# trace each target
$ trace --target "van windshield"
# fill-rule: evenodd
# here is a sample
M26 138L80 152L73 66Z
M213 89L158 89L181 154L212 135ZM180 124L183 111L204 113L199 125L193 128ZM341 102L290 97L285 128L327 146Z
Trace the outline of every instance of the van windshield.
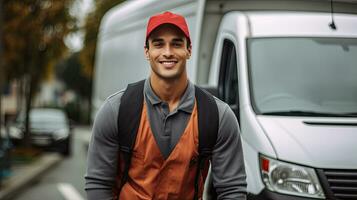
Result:
M250 78L252 106L257 114L278 115L305 116L328 116L357 117L357 38L253 38L248 40L249 59L248 57Z

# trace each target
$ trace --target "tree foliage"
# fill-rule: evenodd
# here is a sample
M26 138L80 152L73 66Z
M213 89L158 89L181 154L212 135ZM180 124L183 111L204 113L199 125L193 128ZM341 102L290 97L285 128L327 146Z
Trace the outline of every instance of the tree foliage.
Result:
M6 70L8 79L21 77L25 74L41 75L45 67L54 62L62 56L66 49L63 39L71 30L75 23L74 18L69 13L69 9L72 4L73 0L3 0L3 39L3 60Z
M91 78L92 78L93 74L95 55L97 39L100 23L101 20L105 13L111 8L118 4L122 3L125 0L95 0L95 8L92 12L88 14L84 27L85 34L84 45L83 49L80 53L80 61L83 67L82 69L85 75Z
M118 4L122 3L125 0L94 0L95 8L92 12L87 15L84 27L83 28L85 33L83 49L81 51L79 55L79 60L82 66L81 71L84 75L86 77L90 80L90 88L92 88L92 84L94 69L95 56L97 40L100 23L101 20L107 11ZM89 116L91 112L91 98L89 98L88 111ZM90 90L90 96L92 94ZM90 117L87 118L90 119Z
M32 96L36 87L40 80L45 74L47 68L63 56L66 51L66 47L64 43L64 37L70 33L75 24L75 18L69 14L69 10L74 0L2 0L2 7L3 10L2 15L3 23L1 27L3 49L1 57L3 64L3 70L7 81L17 78L25 80L28 87L26 94L26 130L24 142L29 143L29 126L28 115L31 105Z
M79 61L79 53L73 53L71 56L59 63L56 67L56 73L58 78L66 84L67 89L71 89L75 91L76 93L77 94L84 98L89 99L91 94L90 79L84 75L81 71L82 67L81 63Z

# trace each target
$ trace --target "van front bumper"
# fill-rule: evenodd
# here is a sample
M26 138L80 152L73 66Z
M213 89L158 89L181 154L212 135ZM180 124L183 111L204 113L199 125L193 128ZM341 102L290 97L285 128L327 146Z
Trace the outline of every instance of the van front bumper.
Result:
M319 200L315 198L301 197L293 196L291 195L281 194L269 191L265 189L260 193L256 195L257 194L254 194L248 193L247 198L249 200Z

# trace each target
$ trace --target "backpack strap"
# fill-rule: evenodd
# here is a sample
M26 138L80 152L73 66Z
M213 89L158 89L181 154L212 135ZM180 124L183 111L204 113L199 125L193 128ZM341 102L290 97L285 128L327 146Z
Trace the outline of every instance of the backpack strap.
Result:
M130 166L132 154L140 122L143 105L144 98L143 91L145 80L143 80L135 83L129 84L122 97L121 96L121 100L118 117L118 137L119 149L123 157L124 163L124 170L122 175L120 184L119 189L119 193L124 185L128 179L128 174Z
M199 88L200 87L195 86L195 93L197 105L198 113L198 127L199 133L198 162L195 179L195 187L194 200L198 200L199 180L200 176L206 162L211 159L213 148L216 143L218 130L219 122L218 108L215 100L213 96L204 90Z

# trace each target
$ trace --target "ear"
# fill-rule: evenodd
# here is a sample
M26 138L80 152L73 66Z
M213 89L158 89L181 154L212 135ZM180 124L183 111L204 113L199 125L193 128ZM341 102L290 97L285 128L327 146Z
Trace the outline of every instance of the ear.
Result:
M149 51L148 53L149 49L145 46L144 47L144 52L146 60L149 60Z
M191 46L187 48L187 53L188 51L187 58L188 59L190 59L192 52L192 47Z

